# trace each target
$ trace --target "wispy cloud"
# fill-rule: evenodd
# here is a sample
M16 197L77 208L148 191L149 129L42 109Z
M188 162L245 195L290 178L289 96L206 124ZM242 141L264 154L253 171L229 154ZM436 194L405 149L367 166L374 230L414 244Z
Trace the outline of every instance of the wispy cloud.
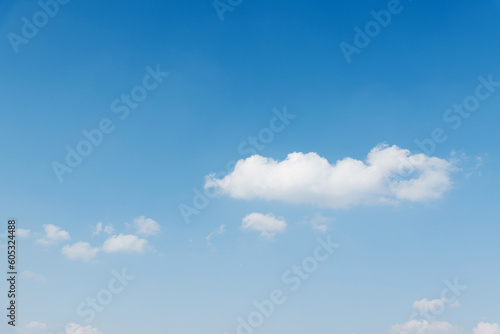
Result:
M459 334L463 332L460 328L456 327L445 321L434 321L430 322L426 320L412 320L405 323L395 325L390 329L390 334Z
M114 231L113 225L111 224L107 224L105 227L102 222L98 222L96 225L92 234L94 235L98 235L102 232L109 234L112 234Z
M210 233L206 236L207 246L214 250L215 250L215 247L212 245L211 240L215 235L219 235L225 233L226 231L226 225L222 224L223 225L220 225L218 229Z
M329 227L328 224L334 220L333 218L323 216L322 214L318 213L316 213L312 218L306 219L307 223L310 224L313 229L322 233L326 233L327 232Z

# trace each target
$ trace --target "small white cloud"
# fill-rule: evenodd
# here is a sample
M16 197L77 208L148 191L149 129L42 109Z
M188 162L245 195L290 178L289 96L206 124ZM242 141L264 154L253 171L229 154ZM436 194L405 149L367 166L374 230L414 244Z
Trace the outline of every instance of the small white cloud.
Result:
M99 251L99 248L94 248L87 242L78 242L70 246L71 245L67 245L62 248L61 253L69 259L74 260L80 260L89 261L95 257Z
M249 200L254 199L275 200L293 203L305 203L321 206L337 208L346 208L356 205L396 203L403 201L410 201L414 202L438 199L451 187L450 173L453 169L452 162L423 154L411 154L409 150L381 144L371 150L364 161L347 157L332 164L326 159L313 152L305 154L300 152L289 153L285 160L281 161L256 155L238 161L233 171L222 179L217 179L213 174L206 177L205 188L216 188L224 195L239 199Z
M46 282L46 278L43 275L35 273L31 271L25 271L21 274L25 277L30 279L34 279L36 281L45 283Z
M445 299L436 299L430 300L426 298L423 299L418 301L413 302L413 308L417 309L415 310L428 311L426 312L433 311L438 312L446 307L446 306L451 307L456 307L460 306L460 304L457 299L455 302L451 303L446 303Z
M147 239L141 239L135 235L125 235L121 234L110 236L104 243L102 249L107 253L144 253L147 247L148 243Z
M92 234L94 235L98 235L102 232L104 231L104 233L111 234L114 232L114 229L112 224L107 224L109 225L104 226L102 222L98 222L96 225Z
M261 232L260 236L265 239L272 239L276 233L280 233L285 231L287 225L284 219L280 218L275 218L273 214L252 213L246 216L242 219L242 223L241 228L245 230Z
M320 213L316 213L309 221L313 229L318 231L322 233L326 233L328 229L328 223L334 220L333 219L333 218L326 217L321 215Z
M154 235L158 233L159 232L161 228L159 224L155 221L151 219L144 216L140 216L134 219L134 225L136 229L136 234L146 236L150 235Z
M104 231L104 232L108 234L112 234L114 232L114 228L112 224L109 224L105 226Z
M95 235L96 235L100 234L103 229L103 225L102 222L98 222L96 225L96 226L92 234Z
M453 326L449 323L444 321L436 321L430 322L426 320L412 320L405 323L393 325L390 331L390 334L458 334L462 332L459 328Z
M102 334L97 329L90 326L86 326L86 327L76 324L71 324L67 325L65 330L65 334Z
M418 309L416 310L430 311L434 311L439 310L444 308L445 304L445 303L442 299L438 299L430 300L426 298L423 299L418 301L413 302L413 308Z
M215 247L212 245L211 240L213 237L213 236L222 234L226 232L226 225L222 224L217 230L212 232L206 237L207 245L208 246L213 249L215 250Z
M495 323L491 323L481 322L473 329L473 334L500 334L500 328L499 324Z
M22 229L20 228L16 230L16 235L19 237L29 237L31 231L28 229Z
M39 322L35 321L32 321L25 325L26 330L27 329L32 330L41 330L47 328L47 325L44 323Z
M35 242L41 245L47 246L48 245L52 245L62 241L71 239L68 232L63 230L59 227L51 224L47 224L42 226L45 231L45 237L39 239Z

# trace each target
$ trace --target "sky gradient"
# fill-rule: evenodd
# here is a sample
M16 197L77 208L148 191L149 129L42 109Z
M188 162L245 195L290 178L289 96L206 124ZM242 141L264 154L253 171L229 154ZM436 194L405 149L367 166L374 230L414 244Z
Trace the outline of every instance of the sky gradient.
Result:
M272 313L252 333L419 334L453 333L500 334L499 210L500 190L498 133L500 100L500 0L439 2L423 1L226 1L214 2L136 1L59 1L35 33L23 25L43 9L38 2L4 0L0 6L0 115L0 190L1 224L13 216L18 222L19 309L16 329L8 328L2 315L1 331L23 334L249 333L240 327L264 300L275 300ZM425 158L410 174L400 174L401 161L418 154ZM376 31L365 30L382 12L390 15ZM97 312L87 300L113 298ZM1 253L5 255L6 234L0 235ZM345 44L358 50L346 58ZM295 266L310 268L299 275Z

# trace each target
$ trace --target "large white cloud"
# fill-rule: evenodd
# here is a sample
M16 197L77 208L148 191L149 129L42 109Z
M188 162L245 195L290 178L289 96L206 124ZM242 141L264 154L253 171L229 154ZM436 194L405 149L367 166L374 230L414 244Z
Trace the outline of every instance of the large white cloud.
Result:
M477 327L473 329L473 334L500 334L500 328L499 324L493 323L480 322L477 326Z
M67 245L62 248L61 253L67 257L68 259L89 261L95 257L99 251L99 248L94 248L87 242L78 242L70 246L71 245Z
M44 224L43 227L46 234L43 238L38 239L36 242L39 244L44 245L48 245L55 244L62 241L71 239L70 238L70 236L68 232L52 224Z
M144 253L147 247L148 243L147 239L142 239L134 235L128 235L120 234L111 236L105 241L102 248L105 252L110 253Z
M449 161L420 154L412 154L408 150L382 144L370 150L365 162L347 157L332 164L316 153L290 153L283 162L257 155L238 161L233 171L222 179L217 179L214 174L206 177L205 188L218 188L220 193L236 198L248 200L258 198L268 200L278 200L294 203L308 203L316 205L339 208L362 204L396 203L403 200L414 201L422 201L440 198L451 186L450 172L454 169Z
M451 325L450 323L443 321L434 321L430 322L426 320L412 320L405 323L393 325L390 331L390 334L457 334L462 332L461 329Z
M271 213L266 215L259 213L253 213L246 216L242 219L242 223L241 228L245 230L256 231L261 232L260 236L265 239L272 239L276 233L284 232L287 226L285 220L279 218L275 218Z

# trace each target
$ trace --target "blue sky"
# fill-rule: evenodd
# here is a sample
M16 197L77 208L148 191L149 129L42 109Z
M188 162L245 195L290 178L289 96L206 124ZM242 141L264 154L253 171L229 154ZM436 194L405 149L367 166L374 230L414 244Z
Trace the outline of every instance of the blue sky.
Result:
M37 2L4 0L0 12L0 103L1 210L4 223L12 216L18 220L19 275L18 324L14 330L2 320L2 330L23 333L107 334L112 333L246 333L238 325L256 310L254 303L269 299L273 290L281 290L286 298L262 324L250 330L255 333L452 333L499 334L500 317L498 200L500 195L498 132L500 96L499 34L500 1L490 0L437 3L426 1L334 1L221 1L233 9L224 12L222 21L212 2L145 1L137 2L60 1L58 11L30 38L23 37L23 16L31 23L41 8ZM329 238L340 246L293 291L282 278L289 269L315 258L315 249ZM107 295L110 283L125 267L133 277L90 322L76 310L88 298ZM347 61L340 46L344 42L356 47L356 26L363 31L374 18L372 13L397 7L388 23ZM74 168L66 164L67 147L74 151L86 138L82 131L99 130L98 143ZM440 296L456 278L466 288L449 303ZM425 155L412 174L397 175L402 160ZM219 195L194 205L195 193L213 190ZM252 139L272 133L272 138L249 152ZM473 111L453 112L454 104L475 103ZM121 99L147 93L132 107ZM435 147L423 152L416 142L431 141ZM58 176L53 163L72 170ZM13 46L12 33L28 42ZM294 116L280 121L285 112ZM0 240L5 252L5 233Z

